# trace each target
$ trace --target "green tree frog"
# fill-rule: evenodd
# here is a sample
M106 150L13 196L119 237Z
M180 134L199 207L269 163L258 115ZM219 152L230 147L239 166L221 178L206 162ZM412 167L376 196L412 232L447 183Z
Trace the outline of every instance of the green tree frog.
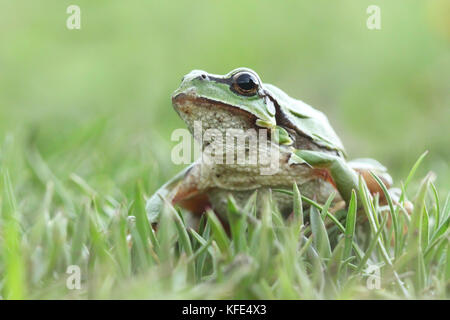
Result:
M226 211L228 194L232 194L238 205L243 205L257 189L260 195L272 188L284 188L291 189L294 182L298 185L301 194L324 203L332 192L336 192L335 201L349 201L353 189L358 189L358 174L363 175L371 192L375 193L381 191L368 171L374 172L390 188L392 181L384 166L372 159L362 159L347 161L343 144L322 112L297 99L292 98L274 85L263 83L257 73L247 68L238 68L225 75L215 75L199 70L195 70L184 76L180 86L172 95L172 103L176 111L187 126L190 132L194 134L196 123L200 123L204 132L213 131L216 136L222 134L224 138L231 132L241 132L243 137L251 137L248 133L261 132L257 137L267 137L267 142L259 143L256 148L251 148L250 139L246 139L240 151L225 149L223 155L219 152L201 157L160 188L147 202L146 208L151 222L156 221L163 204L163 199L195 212L201 212L209 205L222 216ZM262 173L261 162L224 161L232 153L228 160L236 160L237 153L242 152L248 159L253 153L264 154L275 164L273 172ZM272 197L276 201L280 211L287 214L292 211L292 200L285 194L273 193ZM204 142L203 149L208 148L209 144Z

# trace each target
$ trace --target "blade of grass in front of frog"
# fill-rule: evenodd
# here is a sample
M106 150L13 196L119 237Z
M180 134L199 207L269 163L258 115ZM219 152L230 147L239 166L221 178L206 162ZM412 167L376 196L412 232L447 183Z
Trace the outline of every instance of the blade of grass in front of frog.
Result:
M402 191L399 201L401 204L404 201L406 194L405 194L407 187L412 179L415 173L425 157L428 153L428 150L423 153L422 154L414 164L409 173L406 179L404 184L404 188Z
M321 213L321 217L323 221L326 217L330 206L333 200L336 195L336 192L332 192L329 196L327 200L322 208Z
M415 284L414 288L416 292L416 294L418 294L425 288L427 280L426 272L426 268L424 259L423 248L421 244L418 249L417 260L417 270L415 274Z
M335 216L328 211L327 216L335 223L339 230L343 233L345 233L345 229L344 227ZM301 199L312 206L316 207L317 209L321 210L324 208L316 202L302 195L301 194ZM353 242L353 248L359 260L360 259L361 259L363 255L363 251L361 250L356 242ZM280 189L273 189L274 191L290 195L292 196L293 192L288 190Z
M320 214L315 207L310 207L310 213L311 227L313 239L313 244L316 250L322 258L329 258L331 255L331 248L327 232L323 221Z
M71 264L77 265L81 256L82 249L84 245L87 238L87 233L89 229L89 221L87 212L89 209L89 204L85 204L80 212L76 218L76 221L74 233L71 245Z
M311 237L307 238L303 236L303 240L304 244L301 247L298 253L298 256L301 257L302 257L312 243L313 239L313 237ZM304 241L305 240L306 238L306 241Z
M159 245L157 253L160 258L160 263L167 263L168 266L172 267L175 259L173 247L174 248L177 237L177 227L176 227L169 208L172 205L167 201L166 201L161 197L163 200L163 207L160 214L159 219L158 226L156 234L156 238Z
M449 204L450 194L449 194L443 207L440 214L439 214L441 222L434 227L434 231L430 238L429 244L424 253L426 259L429 258L430 254L435 246L440 243L441 239L446 237L446 235L450 233L450 228L449 230L450 222L450 208Z
M228 197L227 210L227 214L232 238L234 244L235 254L242 252L247 248L246 237L245 238L246 232L246 216L241 212L236 203L231 193Z
M284 226L285 228L284 220L275 202L272 198L272 191L270 188L267 193L269 207L271 214L271 216L272 228L274 232L274 236L277 235L276 231L283 230ZM279 233L277 234L283 237L283 233L279 234Z
M199 244L199 247L202 247L206 245L212 238L210 238L207 240L195 231L194 229L190 228L189 227L189 232L193 237ZM207 251L212 255L215 253L211 250L213 249L211 248Z
M33 173L34 173L38 180L40 182L45 186L48 181L52 181L54 185L56 193L68 209L68 213L71 218L75 218L75 213L76 211L70 193L64 185L55 175L51 170L35 146L30 146L25 153L26 162Z
M258 194L258 190L255 190L249 198L246 203L243 209L243 212L252 217L256 218L257 212L257 207L256 202Z
M450 192L447 197L444 205L442 210L441 219L442 221L446 221L447 218L450 217Z
M306 197L302 195L301 196L301 200L305 202L316 208L321 211L323 210L323 206L322 206L315 201ZM343 232L346 231L344 227L335 216L328 211L326 212L327 216L337 225L339 229ZM273 191L293 196L293 192L289 190L279 189L273 189Z
M130 250L131 252L132 263L135 269L139 271L146 271L150 264L150 255L147 254L147 251L143 244L145 242L141 238L141 236L138 231L135 222L129 226L132 243Z
M216 242L218 247L219 248L221 253L223 253L226 257L230 258L230 241L220 221L215 214L211 209L208 209L207 212L208 220L210 224L213 238Z
M321 259L319 254L314 247L314 245L309 245L307 248L307 255L312 265L312 282L320 289L318 289L320 293L322 292L325 282L324 273L324 267L322 263L322 259ZM313 244L314 242L314 237L312 234L311 237L313 240ZM309 240L305 238L304 238L307 242ZM319 214L317 211L317 215Z
M89 220L90 218L89 227L90 244L89 255L89 263L90 271L94 263L94 262L98 264L109 263L111 259L111 256L108 251L108 244L107 233L102 229L97 209L96 209L91 213L89 215ZM54 269L54 265L50 268ZM52 262L48 263L52 265Z
M133 214L136 218L136 223L135 223L137 231L139 234L139 238L141 242L141 245L146 252L149 246L148 239L151 239L151 234L150 230L151 226L146 213L144 201L144 193L142 183L140 180L136 185L135 192L134 200L132 210Z
M344 249L345 245L345 237L341 237L337 242L333 249L330 257L327 262L327 270L334 270L338 271L338 270L341 266L342 262L344 261L343 256ZM330 276L331 276L336 280L337 280L338 272L330 272Z
M447 217L446 221L442 222L440 226L438 228L434 233L431 238L429 242L429 244L426 250L425 254L429 253L428 252L435 243L440 237L444 236L445 233L450 230L449 228L450 224L450 217Z
M178 239L188 258L192 256L193 252L191 240L187 232L186 227L183 220L181 216L181 213L172 206L170 206L169 209L170 210L173 217L178 234Z
M446 264L445 271L442 273L444 274L443 278L448 280L449 278L450 280L450 243L448 242L447 241L446 252ZM445 245L444 243L443 245Z
M291 227L295 239L300 239L301 235L304 231L305 228L304 223L304 219L303 206L300 192L298 187L296 183L294 181L293 188L293 221Z
M364 180L360 174L359 179L359 192L363 207L369 222L369 224L373 233L376 233L379 228L379 224L375 216L374 208L370 199L369 192L366 184ZM379 246L381 253L385 260L389 260L389 265L391 265L389 256L384 246L384 241L383 243L382 235L379 236L380 241Z
M213 241L211 237L210 239L202 244L201 243L197 251L188 259L188 263L195 262L198 257L199 259L199 257L207 252L211 245ZM193 231L191 228L190 231ZM199 236L198 233L197 235ZM199 277L198 279L200 279Z
M266 279L262 279L258 282L260 283L256 283L251 287L251 291L257 298L257 300L275 300L276 298L272 288L268 283Z
M410 218L409 213L405 210L403 204L404 206L404 201L405 201L404 197L406 194L406 190L403 182L401 180L400 185L401 191L401 195L398 202L399 204L397 207L404 213L403 217L408 221L408 223L410 222ZM403 196L403 200L402 198Z
M426 262L431 261L431 260L436 252L435 251L434 249L441 245L442 242L446 242L450 234L450 229L448 229L448 223L446 232L432 241L430 241L430 243L424 252L424 258Z
M155 230L151 227L150 228L150 233L149 231L150 239L150 240L152 244L154 250L157 251L158 251L160 247L156 234Z
M352 247L355 229L356 223L357 207L357 203L356 194L355 190L352 190L351 198L349 204L348 208L348 212L346 220L346 226L344 235L345 237L345 244L343 254L343 260L347 260L350 258L351 254ZM338 273L339 275L341 274L346 275L347 271L347 265L344 261L340 266Z
M74 173L72 173L69 175L69 179L73 182L85 193L91 198L93 199L97 197L98 197L98 193L81 177L78 175Z
M258 192L259 191L255 190L247 201L243 209L243 214L245 214L247 219L247 233L248 231L247 239L247 243L249 243L253 236L253 233L256 227L260 222L257 218L257 202Z
M257 257L259 265L261 266L259 270L259 277L265 274L270 266L271 253L274 243L274 233L273 226L271 205L270 200L270 194L267 192L261 193L262 208L261 211L261 222L260 226L254 234L254 241L253 245L257 253Z
M394 209L394 207L392 199L385 185L379 177L371 171L370 172L371 176L373 177L381 188L389 205L391 217L393 225L394 231L394 258L398 257L400 248L399 244L400 235L398 225L398 221L397 210Z
M130 276L131 272L131 257L127 239L127 212L122 204L118 209L116 214L113 216L111 226L112 231L111 232L114 243L115 244L112 252L118 264L119 268L122 277L126 277Z
M188 263L194 263L196 266L196 282L198 282L202 281L203 275L204 265L206 260L206 256L207 252L211 247L213 240L210 238L206 244L200 246L199 248L194 254L188 261Z
M405 296L409 297L409 294L400 278L398 274L393 267L392 261L384 245L382 237L383 228L381 228L379 224L378 227L374 217L373 206L371 203L369 196L369 192L366 184L361 175L359 177L359 191L361 200L363 204L364 211L365 211L367 216L373 233L378 234L379 231L381 233L377 237L377 241L381 256L387 265L391 267L395 278L402 291Z
M50 211L54 193L54 185L51 181L46 184L46 189L44 199L42 203L41 209L37 212L37 216L34 224L30 227L29 242L32 243L42 243L45 233L47 232L50 221Z
M432 189L435 201L435 229L439 226L440 222L440 202L438 192L433 182L431 180L430 184L431 188Z
M3 270L5 275L3 279L3 291L6 299L22 299L26 298L26 267L21 246L19 218L17 210L17 203L14 195L9 173L7 169L2 169L3 173L3 183L0 187L4 196L0 198L0 219L2 226L2 236L3 244L0 248L3 249L2 255L4 260ZM2 198L7 200L5 205L2 202Z
M202 214L199 221L197 229L199 234L203 234L204 231L206 226L206 220L207 218L205 214ZM200 245L198 242L194 242L196 243L193 243L193 249L196 250L197 250Z
M428 210L426 204L424 207L424 211L422 216L421 227L421 247L424 251L428 246L429 242L429 215Z
M317 264L319 269L321 268L319 259L317 254L312 246L312 242L313 240L312 235L308 238L303 235L303 232L300 238L301 247L296 256L298 257L296 266L295 267L295 273L296 277L295 281L297 282L299 289L303 294L302 298L306 299L307 298L312 299L317 297L314 293L314 286L312 282L313 280L310 272L306 271L311 268L311 263L308 261L312 260L312 264L313 266ZM311 259L312 255L314 257Z
M422 235L421 228L422 218L425 208L425 202L427 193L429 188L429 184L431 176L428 174L422 181L418 191L414 205L413 211L411 215L411 219L408 228L407 238L409 246L408 249L413 249L418 247L418 245L422 243L422 238L421 240ZM415 236L418 232L419 237Z
M387 214L383 219L380 225L380 227L374 235L369 244L368 248L365 253L363 257L358 265L358 268L356 269L356 273L359 273L366 265L372 253L376 246L383 231L383 229L388 219L388 218Z
M189 228L189 232L192 236L199 244L199 248L197 251L198 254L197 259L191 258L196 261L196 277L199 281L200 280L202 279L203 271L205 264L206 259L208 254L210 255L213 260L214 258L214 250L212 246L213 240L212 236L206 240L199 234L194 230L191 228ZM199 251L203 248L207 248L207 252L206 252L202 250L201 254Z
M301 195L298 187L296 183L294 181L293 188L293 212L296 220L299 233L304 224L303 206L302 201Z
M449 230L450 222L450 192L446 199L446 201L443 207L442 208L440 216L440 221L441 221L439 225L435 227L436 231L433 234L431 238L430 243L432 243L435 241L445 233Z

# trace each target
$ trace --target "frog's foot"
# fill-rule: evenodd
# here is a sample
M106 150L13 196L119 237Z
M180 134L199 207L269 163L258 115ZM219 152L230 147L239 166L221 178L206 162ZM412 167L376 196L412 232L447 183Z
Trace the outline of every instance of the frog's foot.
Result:
M380 199L385 200L385 196L379 184L371 174L371 172L377 176L383 183L387 189L390 189L393 183L392 177L388 173L386 168L377 161L372 159L363 158L361 159L355 159L347 163L352 169L361 174L366 183L369 190L372 194L379 193Z
M401 190L397 188L392 188L393 182L392 177L388 174L387 169L376 160L364 158L365 159L355 159L348 162L349 166L357 172L362 175L371 194L379 194L380 205L388 205L387 200L385 195L382 189L378 183L371 174L371 172L377 176L383 183L386 187L390 197L395 205L399 205ZM412 212L413 206L411 202L406 199L403 204L405 211L409 214Z

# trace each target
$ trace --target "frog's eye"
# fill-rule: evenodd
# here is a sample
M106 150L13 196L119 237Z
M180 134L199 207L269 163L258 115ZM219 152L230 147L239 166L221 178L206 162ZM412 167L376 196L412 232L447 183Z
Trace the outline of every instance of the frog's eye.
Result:
M258 91L259 83L256 77L252 74L248 72L240 72L233 76L232 86L232 90L242 95L249 96L255 95Z

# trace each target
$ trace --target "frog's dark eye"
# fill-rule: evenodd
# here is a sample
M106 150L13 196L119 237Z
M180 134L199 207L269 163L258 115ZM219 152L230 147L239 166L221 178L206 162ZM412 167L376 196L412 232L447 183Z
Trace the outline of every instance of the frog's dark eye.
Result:
M242 73L238 73L233 77L232 86L233 91L234 91L242 95L249 96L255 95L258 91L259 83L256 77L252 74L248 72L240 72Z

